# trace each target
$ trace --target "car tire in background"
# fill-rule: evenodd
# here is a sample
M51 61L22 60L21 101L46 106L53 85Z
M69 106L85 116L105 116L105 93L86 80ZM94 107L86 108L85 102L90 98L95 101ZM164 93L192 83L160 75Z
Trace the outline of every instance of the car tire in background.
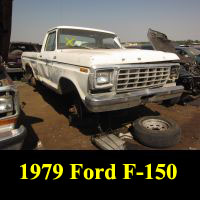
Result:
M180 101L180 97L175 97L177 98L168 99L170 100L165 100L163 101L163 105L169 106L173 106L179 103Z
M149 147L156 148L165 148L173 146L180 142L181 136L181 130L177 123L175 121L168 119L166 119L160 116L146 116L148 117L144 117L140 118L133 122L133 127L134 127L133 131L133 135L136 140L142 144Z

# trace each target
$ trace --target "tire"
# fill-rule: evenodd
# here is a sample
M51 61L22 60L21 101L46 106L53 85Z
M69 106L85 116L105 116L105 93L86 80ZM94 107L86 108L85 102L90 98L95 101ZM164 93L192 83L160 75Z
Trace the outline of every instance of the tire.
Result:
M71 109L70 109L71 111L69 115L69 120L70 124L79 123L81 123L85 118L86 120L88 112L85 106L77 93L76 93L72 94L72 96L73 100Z
M27 67L25 73L24 74L24 78L27 83L32 86L35 87L37 86L37 80L35 78L31 68L29 67Z
M175 98L163 101L163 104L167 106L174 106L174 105L179 103L180 101L180 97L177 97Z
M138 119L133 123L134 129L133 135L136 140L142 144L149 147L156 148L164 148L173 146L180 142L181 136L181 130L177 123L176 122L169 119L166 119L162 117L158 116L146 116L148 117L143 117L139 119Z
M37 81L34 76L32 76L29 83L30 83L31 86L36 87L37 87Z

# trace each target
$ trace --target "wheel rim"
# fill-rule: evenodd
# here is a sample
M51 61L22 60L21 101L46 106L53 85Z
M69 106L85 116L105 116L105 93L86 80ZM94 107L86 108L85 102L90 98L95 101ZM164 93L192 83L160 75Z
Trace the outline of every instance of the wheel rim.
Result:
M146 129L158 131L165 131L169 129L170 125L169 123L163 120L157 119L147 119L149 120L144 120L142 123L143 127L147 128Z

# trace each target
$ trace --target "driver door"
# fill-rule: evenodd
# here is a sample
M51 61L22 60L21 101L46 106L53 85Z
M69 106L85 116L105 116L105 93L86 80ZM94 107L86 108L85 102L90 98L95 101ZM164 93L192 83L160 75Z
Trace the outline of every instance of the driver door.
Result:
M42 53L39 54L40 63L38 68L38 72L42 80L43 81L47 83L49 82L50 78L50 73L52 65L51 63L52 61L51 56L52 58L52 53L54 53L56 48L56 31L50 32L47 38L45 47Z

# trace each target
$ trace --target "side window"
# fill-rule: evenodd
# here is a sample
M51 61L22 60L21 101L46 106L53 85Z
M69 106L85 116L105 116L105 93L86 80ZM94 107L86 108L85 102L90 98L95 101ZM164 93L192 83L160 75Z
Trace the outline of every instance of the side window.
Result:
M176 52L181 55L182 55L183 57L184 53L181 49L177 49Z
M180 55L185 56L187 54L184 50L180 50L179 53Z
M45 48L45 51L54 51L55 50L56 38L56 32L53 32L49 34L47 40Z
M183 51L182 52L183 55L187 55L187 52Z
M115 42L113 38L104 38L102 41L103 48L119 48L117 44Z

